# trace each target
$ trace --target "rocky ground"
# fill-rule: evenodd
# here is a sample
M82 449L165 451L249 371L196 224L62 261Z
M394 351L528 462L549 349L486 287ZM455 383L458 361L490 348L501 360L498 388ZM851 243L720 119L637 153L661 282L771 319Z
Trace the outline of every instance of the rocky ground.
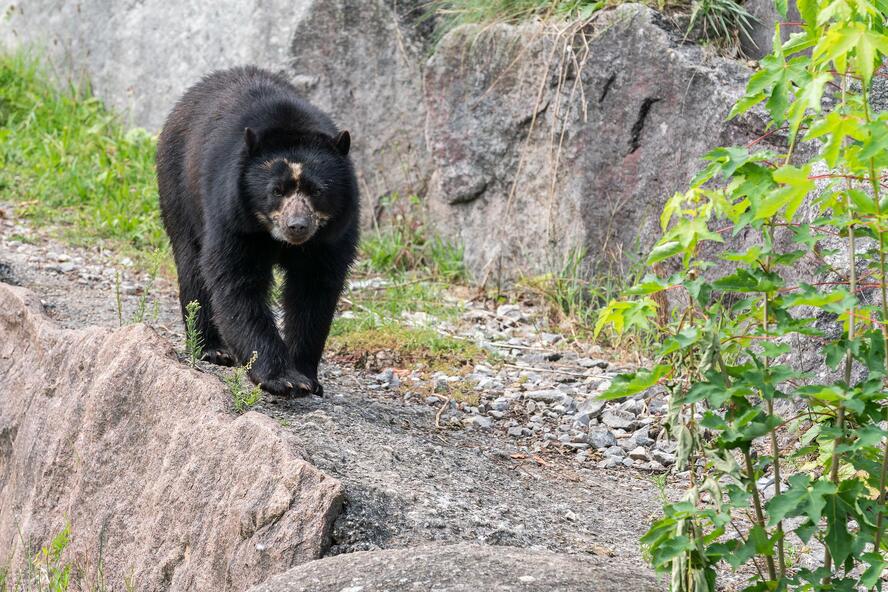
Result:
M659 427L666 407L661 395L605 404L595 399L624 366L600 348L579 352L565 345L563 336L545 331L537 321L540 312L513 304L496 306L468 301L459 320L435 326L497 352L492 361L472 365L469 372L425 375L398 368L362 372L334 359L321 372L327 396L288 400L267 397L253 409L271 416L298 435L314 465L343 482L347 494L344 509L334 527L331 555L380 548L399 548L431 542L470 542L538 548L564 553L600 555L629 566L643 565L637 539L659 507L658 486L674 456ZM106 325L142 319L177 344L183 341L174 286L160 278L154 281L108 252L62 246L16 218L8 207L0 210L0 280L29 288L39 295L49 315L64 326ZM457 382L476 396L457 401L447 386ZM206 365L207 371L226 372Z

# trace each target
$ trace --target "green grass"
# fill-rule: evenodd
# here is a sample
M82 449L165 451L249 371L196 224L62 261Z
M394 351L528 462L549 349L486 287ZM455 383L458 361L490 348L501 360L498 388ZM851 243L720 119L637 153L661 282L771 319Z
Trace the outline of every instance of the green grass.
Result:
M143 129L126 129L120 119L103 106L86 85L58 89L38 67L36 59L23 54L9 55L0 54L0 200L16 204L18 213L41 225L55 225L64 238L80 244L102 243L120 252L145 258L169 260L168 242L160 223L154 170L155 138Z
M432 4L439 16L443 19L445 28L467 23L487 23L497 21L514 23L537 17L586 17L605 5L604 0L433 0Z
M548 320L554 329L564 331L581 341L595 341L594 328L600 312L612 300L617 299L642 278L648 268L641 262L631 262L626 268L621 264L612 269L588 269L585 249L574 249L568 253L559 272L529 277L519 278L516 294L526 299L537 300L546 307ZM607 332L600 335L598 339L602 344L647 355L657 343L656 332L635 332L627 333L620 338Z
M392 363L401 366L415 366L419 364L428 369L452 372L456 369L488 359L488 354L472 342L443 334L430 327L411 327L400 323L388 321L376 321L360 318L341 318L334 324L328 343L328 349L336 355L350 359L361 365L374 369L373 360L378 353L385 353Z
M742 1L732 0L432 0L431 5L440 20L439 27L441 33L461 24L475 23L486 24L496 22L517 23L534 19L569 18L583 20L605 7L618 5L628 1L638 1L662 12L689 17L688 35L696 30L704 41L709 42L728 53L735 53L741 36L749 38L752 25L754 19L742 5Z
M197 319L201 306L197 300L192 300L186 305L185 328L186 337L185 344L185 350L192 368L196 367L203 354L203 337L197 327Z
M395 195L389 197L382 205L390 212L388 224L364 233L362 238L358 270L367 273L376 273L390 276L408 272L416 272L428 277L440 280L462 282L466 280L466 272L463 262L463 250L461 246L441 237L430 228L422 215L422 201L417 195L404 198Z
M431 280L417 279L408 274L397 274L387 279L388 283L378 288L365 288L346 292L344 303L349 309L349 315L335 318L327 349L349 358L365 359L380 352L387 352L395 362L402 364L421 362L439 369L458 367L484 358L487 354L471 342L444 334L435 327L439 321L455 319L460 311L459 306L445 298L444 284ZM425 313L432 316L430 326L413 326L406 324L404 316L412 313Z
M689 35L696 27L704 39L734 48L739 44L741 35L752 42L751 34L754 18L741 4L733 0L693 0L691 7L691 14L688 29Z

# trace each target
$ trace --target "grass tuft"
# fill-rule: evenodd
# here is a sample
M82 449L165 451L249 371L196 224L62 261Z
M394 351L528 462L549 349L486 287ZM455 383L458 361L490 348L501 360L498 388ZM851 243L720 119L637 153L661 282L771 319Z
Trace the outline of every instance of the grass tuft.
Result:
M27 554L21 565L0 567L0 592L71 592L75 591L90 592L102 592L119 587L109 585L106 580L100 556L93 568L66 560L64 556L72 538L70 524L66 524L47 544L35 552L27 541L23 541ZM136 589L134 577L124 575L120 589L129 592Z
M693 0L691 7L690 19L687 31L689 35L697 28L703 39L713 42L722 47L734 48L739 47L741 35L752 42L751 34L753 23L756 19L739 3L734 0Z
M465 281L466 272L463 262L463 248L431 231L421 213L422 208L421 201L416 195L405 199L396 195L388 198L380 205L390 212L387 224L365 234L362 240L359 265L359 271L392 275L408 272L418 272L435 279L450 281Z
M496 22L518 23L535 19L575 19L581 21L587 19L600 9L621 4L627 1L636 1L676 18L676 21L688 22L687 35L714 45L726 54L736 54L741 36L749 39L754 18L744 7L742 1L732 0L432 0L431 5L439 20L439 34L443 33L459 25L473 23L488 24Z
M430 327L412 327L399 323L382 321L374 322L365 317L355 318L338 318L328 341L328 349L339 358L346 359L361 367L377 370L384 366L414 366L422 364L425 369L448 371L485 359L489 355L472 342L443 334ZM385 363L377 363L381 356Z

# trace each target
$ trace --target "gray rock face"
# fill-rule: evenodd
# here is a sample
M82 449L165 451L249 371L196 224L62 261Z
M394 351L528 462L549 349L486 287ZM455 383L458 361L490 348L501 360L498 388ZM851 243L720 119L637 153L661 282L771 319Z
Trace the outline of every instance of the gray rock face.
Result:
M425 50L419 28L406 19L419 17L409 1L359 0L317 0L295 27L290 48L290 70L304 89L308 98L332 114L339 123L353 130L353 157L360 175L361 191L368 204L364 214L371 215L379 197L391 193L408 194L423 191L428 175L428 158L423 130L425 115L422 93L421 67Z
M746 0L743 5L755 19L750 34L751 40L741 36L741 48L744 54L753 59L760 59L764 56L770 54L773 48L773 39L775 32L775 24L782 20L798 23L801 19L795 1L788 2L787 16L785 20L777 11L774 0ZM797 26L781 26L781 38L783 42L789 39L791 34L800 30Z
M45 51L54 71L66 78L89 79L97 95L110 105L126 113L134 124L158 130L174 102L185 89L212 70L251 62L275 70L285 70L294 32L315 4L314 0L255 0L221 4L202 0L123 2L108 0L73 2L62 0L1 0L0 10L7 18L0 20L0 36L6 46L29 45Z
M665 199L684 186L698 165L697 158L716 145L752 135L745 124L724 122L729 109L742 92L749 71L736 62L708 56L698 47L682 45L680 35L668 30L656 12L636 4L603 11L590 26L560 34L552 24L462 26L447 34L428 63L425 74L428 143L434 161L428 203L436 228L464 245L467 264L477 280L562 269L569 252L584 247L593 261L603 264L618 260L636 248L644 252L658 236L656 221Z
M181 365L162 338L142 324L111 331L104 329L62 330L44 316L38 299L29 291L0 284L0 527L0 565L20 566L27 558L26 543L38 548L70 522L72 538L68 559L89 561L101 557L109 588L123 589L123 577L132 576L140 590L240 590L300 563L320 557L330 544L330 532L341 508L342 484L306 463L301 445L272 419L254 412L234 418L226 409L227 393L217 379Z
M325 559L288 571L252 588L249 592L382 592L398 590L422 592L474 592L482 590L493 592L654 592L660 590L652 576L609 566L607 558L594 556L571 556L511 547L461 544L448 546L427 546L409 549L357 552Z
M0 46L34 45L50 62L49 70L67 79L90 81L97 96L126 115L130 123L158 131L173 104L186 88L213 70L251 63L286 74L313 102L330 111L338 125L352 132L354 153L363 195L370 200L384 193L418 191L424 183L425 144L422 134L424 116L419 69L423 51L414 28L402 25L402 18L392 7L405 3L380 0L259 0L221 3L205 0L118 2L107 0L72 2L64 0L0 0Z

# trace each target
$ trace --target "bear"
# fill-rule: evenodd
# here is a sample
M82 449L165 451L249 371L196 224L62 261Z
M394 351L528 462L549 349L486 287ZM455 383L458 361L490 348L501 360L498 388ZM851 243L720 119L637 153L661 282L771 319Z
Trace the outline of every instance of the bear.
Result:
M156 168L162 222L171 242L178 278L183 319L186 305L193 300L201 304L196 324L203 340L204 360L219 365L247 364L256 351L256 358L249 371L249 378L269 394L301 396L324 393L318 379L318 366L347 274L355 258L359 237L359 200L356 177L349 153L351 139L348 131L340 131L328 115L299 96L297 90L283 76L250 66L212 72L186 91L169 114L157 141ZM279 330L269 300L275 265L283 271L283 338Z

